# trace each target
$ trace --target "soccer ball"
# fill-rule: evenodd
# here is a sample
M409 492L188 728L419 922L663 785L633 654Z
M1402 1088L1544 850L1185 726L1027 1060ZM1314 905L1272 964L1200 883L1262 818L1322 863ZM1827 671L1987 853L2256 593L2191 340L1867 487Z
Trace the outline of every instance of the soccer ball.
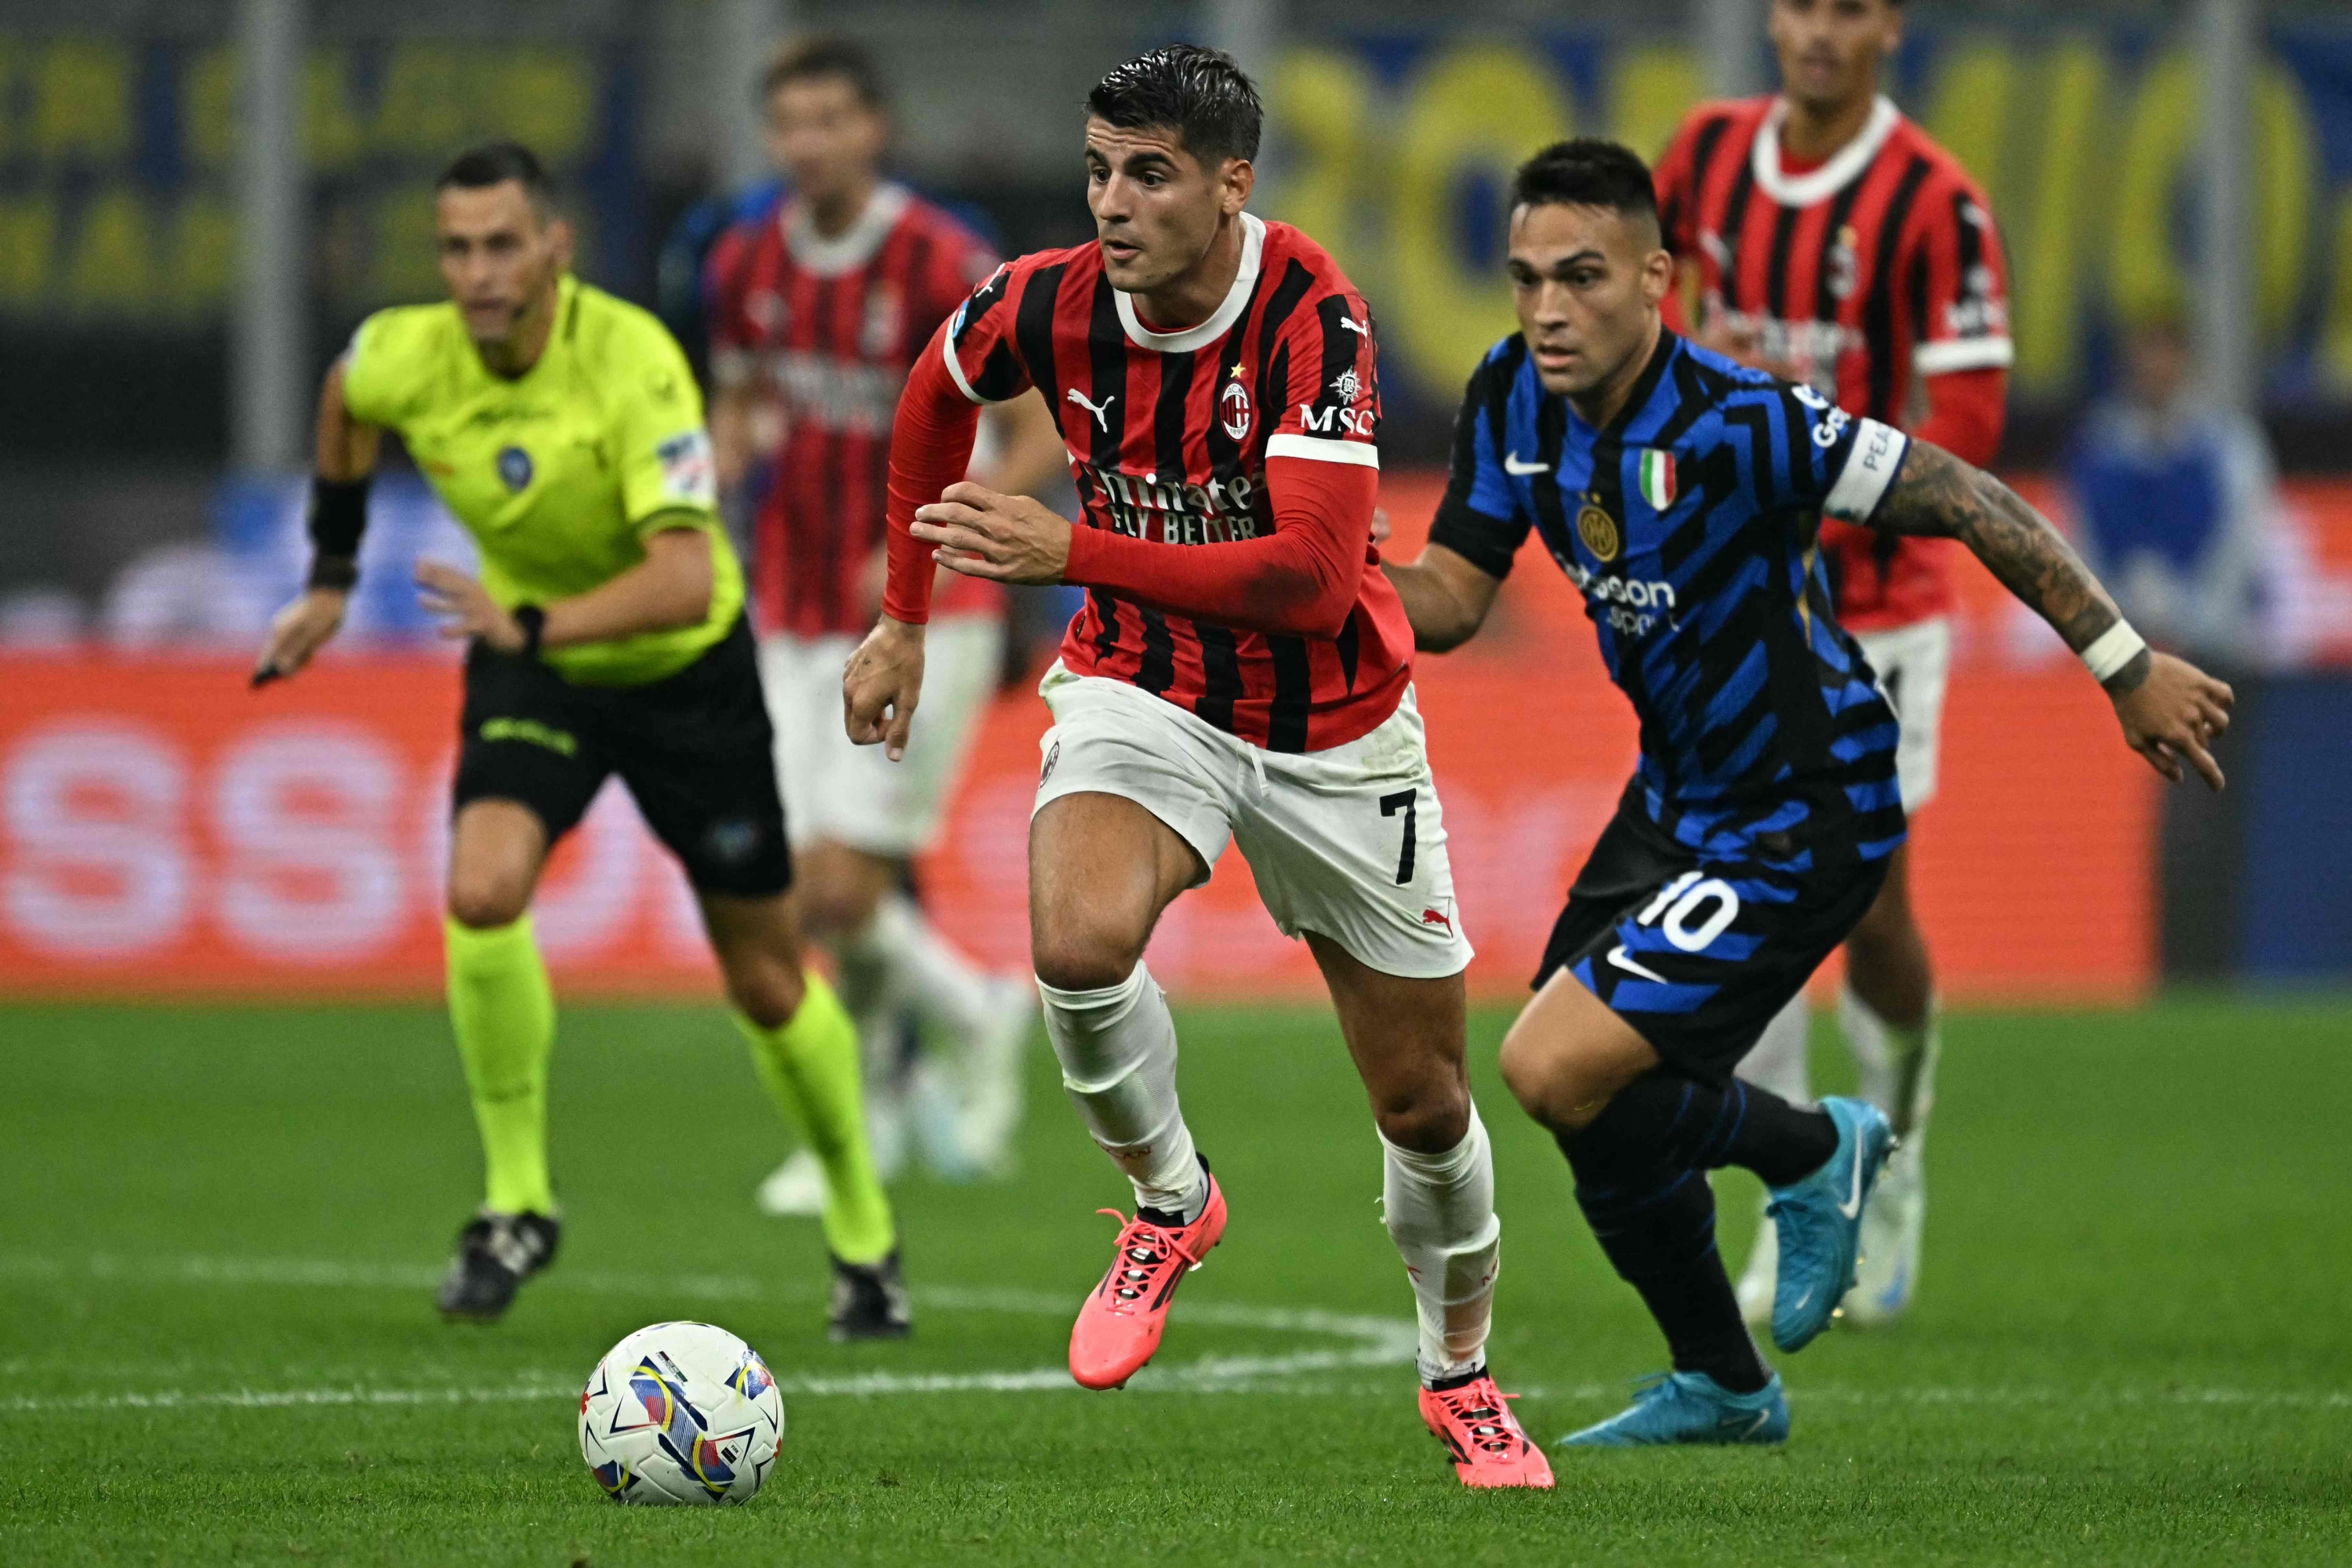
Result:
M701 1322L672 1321L646 1326L620 1341L595 1366L582 1394L578 1429L583 1454L593 1478L608 1495L623 1504L702 1505L746 1502L758 1492L777 1454L785 1424L782 1397L766 1363L746 1342L723 1329Z

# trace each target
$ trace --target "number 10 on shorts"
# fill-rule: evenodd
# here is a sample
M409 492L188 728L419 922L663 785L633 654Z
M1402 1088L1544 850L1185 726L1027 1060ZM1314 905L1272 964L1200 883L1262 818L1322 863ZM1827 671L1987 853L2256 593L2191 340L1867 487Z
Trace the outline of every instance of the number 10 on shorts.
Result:
M1693 869L1669 883L1636 918L1643 926L1657 925L1674 946L1684 952L1701 952L1736 920L1741 906L1738 893L1726 882ZM1694 926L1701 910L1711 904L1715 906Z

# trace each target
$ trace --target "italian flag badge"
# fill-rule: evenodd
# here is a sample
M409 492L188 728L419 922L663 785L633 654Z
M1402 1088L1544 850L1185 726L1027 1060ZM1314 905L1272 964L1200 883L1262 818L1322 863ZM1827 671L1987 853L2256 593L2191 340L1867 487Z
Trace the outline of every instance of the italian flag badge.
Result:
M1654 511L1663 513L1671 508L1677 493L1675 458L1668 451L1648 447L1643 451L1639 459L1638 484L1641 494Z

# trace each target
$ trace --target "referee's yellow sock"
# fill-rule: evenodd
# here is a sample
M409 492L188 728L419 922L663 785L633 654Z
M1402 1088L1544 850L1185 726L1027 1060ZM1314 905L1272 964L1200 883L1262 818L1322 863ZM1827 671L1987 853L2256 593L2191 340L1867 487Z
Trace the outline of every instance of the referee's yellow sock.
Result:
M759 1075L785 1123L821 1161L828 1194L821 1223L831 1251L845 1263L871 1264L887 1256L896 1244L895 1222L873 1162L863 1116L860 1055L856 1027L829 984L816 973L805 973L805 998L792 1018L779 1027L765 1029L738 1010L733 1016L749 1042Z
M553 1214L554 1206L548 1170L545 1121L547 1067L554 1036L554 1009L551 985L533 935L530 917L527 914L507 926L477 929L450 919L445 921L447 1000L484 1148L487 1179L485 1206L493 1212Z

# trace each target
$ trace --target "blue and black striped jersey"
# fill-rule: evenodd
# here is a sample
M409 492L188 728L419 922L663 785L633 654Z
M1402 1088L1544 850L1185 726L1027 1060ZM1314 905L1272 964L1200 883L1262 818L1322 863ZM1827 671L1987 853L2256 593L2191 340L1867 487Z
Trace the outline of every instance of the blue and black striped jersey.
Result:
M1632 700L1640 720L1639 780L1652 820L1699 852L1804 859L1818 852L1879 859L1902 843L1906 829L1895 781L1896 721L1855 641L1836 623L1816 537L1822 515L1866 522L1908 450L1905 435L1873 419L1854 419L1808 387L1792 386L1664 332L1619 416L1598 430L1542 386L1520 334L1496 344L1472 376L1456 427L1451 480L1431 536L1486 573L1504 577L1531 526L1584 596L1610 675Z

